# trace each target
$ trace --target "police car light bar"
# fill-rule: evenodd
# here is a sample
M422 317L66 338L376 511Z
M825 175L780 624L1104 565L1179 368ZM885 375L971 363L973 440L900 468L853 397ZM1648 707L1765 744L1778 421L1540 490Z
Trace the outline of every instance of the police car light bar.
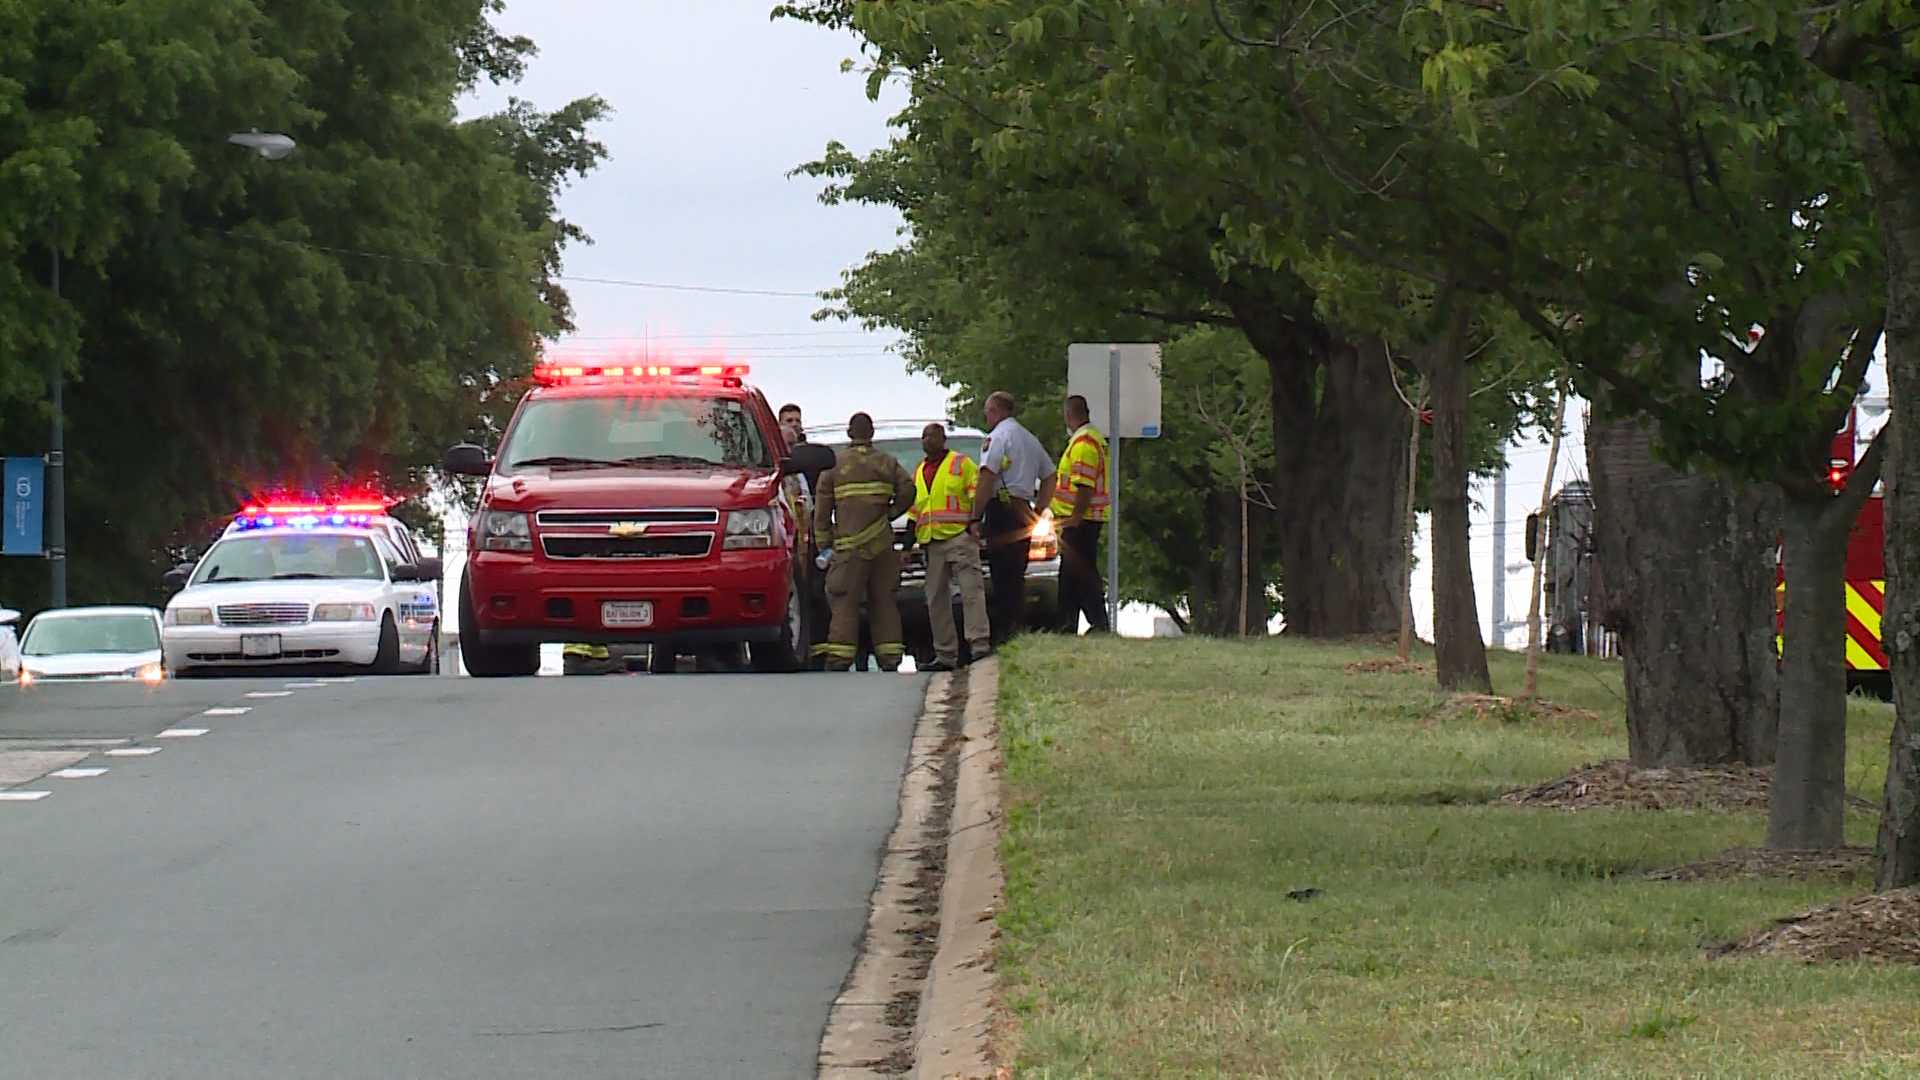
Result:
M750 366L743 364L618 364L579 362L541 362L534 366L533 379L541 385L553 386L584 382L646 382L667 379L713 379L729 385L737 385L749 372Z
M307 501L277 501L246 505L236 517L235 523L241 529L281 527L352 526L368 526L384 515L396 500L358 498L333 502Z

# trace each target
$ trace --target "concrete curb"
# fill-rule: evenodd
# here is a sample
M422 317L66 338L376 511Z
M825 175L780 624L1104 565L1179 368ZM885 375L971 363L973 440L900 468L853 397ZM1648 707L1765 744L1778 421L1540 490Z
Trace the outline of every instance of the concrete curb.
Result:
M996 1074L990 1052L994 1012L995 977L992 959L1004 881L997 851L1004 825L997 718L998 660L992 657L966 669L968 683L953 809L948 822L945 877L942 885L937 946L923 992L914 1030L914 1077L924 1080L991 1080Z
M930 680L901 783L898 816L882 858L858 958L830 1010L820 1046L817 1076L837 1080L901 1075L912 1048L888 1013L898 1013L903 1000L916 1003L923 994L922 962L908 955L902 944L929 915L913 913L917 855L942 840L933 824L949 717L953 675L940 674Z

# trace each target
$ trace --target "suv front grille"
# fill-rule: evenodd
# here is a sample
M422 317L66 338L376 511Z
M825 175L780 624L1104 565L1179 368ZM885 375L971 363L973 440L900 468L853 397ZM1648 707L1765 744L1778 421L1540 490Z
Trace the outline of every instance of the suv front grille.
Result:
M689 525L716 524L719 519L719 511L709 508L687 508L683 509L609 510L542 510L535 514L536 523L543 527L592 526L608 527L622 523Z
M546 535L541 538L546 557L556 559L684 559L705 557L711 549L714 534L707 532L673 533L628 538L584 535Z
M310 613L308 605L301 603L258 603L246 604L221 605L216 608L220 625L240 627L302 625L309 621Z

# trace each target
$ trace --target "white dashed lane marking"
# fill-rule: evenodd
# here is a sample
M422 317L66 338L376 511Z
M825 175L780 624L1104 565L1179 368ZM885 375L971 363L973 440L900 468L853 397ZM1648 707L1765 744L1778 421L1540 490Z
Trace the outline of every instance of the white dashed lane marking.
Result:
M186 738L202 736L210 730L206 728L171 728L158 733L157 738Z
M284 685L290 690L323 688L329 684L325 682L311 681L305 682L289 682Z
M47 797L52 793L49 791L22 791L11 790L7 791L0 791L0 801L14 801L25 802L36 801Z
M137 747L135 748L126 748L114 749L106 751L106 756L113 757L135 757L148 756L160 753L163 748L157 747Z
M89 767L87 768L66 768L50 773L49 777L61 779L84 779L97 777L108 772L106 767Z
M292 695L292 690L283 690L281 691L259 691L249 692L244 696L250 699L271 699L288 697Z
M251 707L216 707L205 710L202 715L213 717L231 717L244 715L251 711Z

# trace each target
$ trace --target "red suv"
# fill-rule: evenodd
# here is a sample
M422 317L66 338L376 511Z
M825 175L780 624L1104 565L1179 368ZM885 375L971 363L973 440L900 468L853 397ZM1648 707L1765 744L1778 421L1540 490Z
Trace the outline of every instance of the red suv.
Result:
M653 670L671 672L677 652L745 644L756 671L799 670L808 638L803 600L812 568L805 558L802 529L782 478L789 472L784 438L764 395L744 382L745 366L557 362L536 366L533 389L520 401L495 456L470 443L452 447L443 462L449 472L487 478L469 529L466 571L458 599L461 658L474 676L532 675L540 668L540 644L649 642Z

